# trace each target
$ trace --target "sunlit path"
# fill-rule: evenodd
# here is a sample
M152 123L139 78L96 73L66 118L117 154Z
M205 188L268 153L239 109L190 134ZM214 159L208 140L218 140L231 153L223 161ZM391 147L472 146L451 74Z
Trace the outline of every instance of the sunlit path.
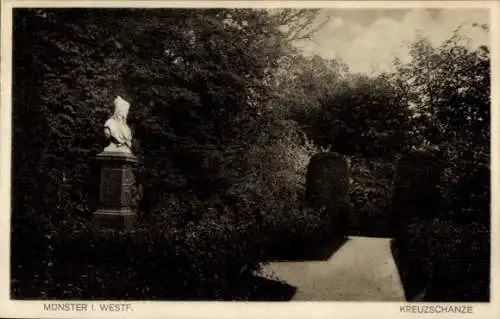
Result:
M274 262L267 265L264 270L264 274L276 276L297 288L293 301L405 301L403 288L390 248L390 238L350 237L347 242L326 261Z

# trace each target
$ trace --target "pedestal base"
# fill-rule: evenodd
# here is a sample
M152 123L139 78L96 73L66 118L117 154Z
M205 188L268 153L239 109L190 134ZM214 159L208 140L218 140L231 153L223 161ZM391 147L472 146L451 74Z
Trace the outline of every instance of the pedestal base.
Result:
M103 210L99 210L94 213L92 221L93 225L100 227L113 228L128 228L134 225L137 216L134 212L130 211Z
M132 209L132 203L135 184L134 171L134 167L137 161L136 157L131 154L111 152L102 152L96 156L95 160L99 163L100 171L100 178L99 201L98 209L94 213L92 223L96 226L114 228L127 228L132 226L136 220L136 214Z

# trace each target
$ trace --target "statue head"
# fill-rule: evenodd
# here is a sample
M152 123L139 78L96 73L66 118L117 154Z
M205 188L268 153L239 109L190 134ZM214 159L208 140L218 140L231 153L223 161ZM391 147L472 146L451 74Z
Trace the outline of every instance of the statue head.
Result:
M114 101L115 110L114 115L115 116L124 121L126 121L128 113L130 107L130 103L125 100L122 97L118 96L117 97Z

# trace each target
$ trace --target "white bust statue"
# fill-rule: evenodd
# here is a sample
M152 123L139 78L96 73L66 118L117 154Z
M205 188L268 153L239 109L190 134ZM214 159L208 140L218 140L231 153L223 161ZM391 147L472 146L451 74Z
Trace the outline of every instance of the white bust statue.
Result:
M114 101L115 110L113 115L105 122L104 127L104 132L106 137L110 140L110 144L103 150L106 152L113 152L132 153L131 149L132 141L132 136L131 131L126 122L127 117L130 106L129 102L118 96Z

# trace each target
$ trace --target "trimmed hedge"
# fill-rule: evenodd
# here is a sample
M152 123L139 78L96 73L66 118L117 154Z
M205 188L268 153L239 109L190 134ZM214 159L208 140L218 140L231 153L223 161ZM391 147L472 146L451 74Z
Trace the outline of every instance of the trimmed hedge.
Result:
M421 291L425 289L424 301L484 302L489 300L490 249L489 168L479 168L464 171L462 176L455 180L450 179L449 171L439 181L435 176L440 176L441 170L437 169L432 176L424 176L427 180L433 182L427 190L434 192L434 196L429 192L416 192L417 187L410 185L404 193L395 191L394 208L395 213L413 213L405 216L399 215L399 223L394 242L397 253L395 256L396 262L400 264L403 283L405 287L407 298L411 300ZM417 174L416 179L421 181L422 173L415 165L405 180L412 181L412 174ZM446 190L441 198L440 192ZM402 193L411 197L401 196Z
M329 152L317 153L311 157L307 170L306 179L306 185L303 209L310 213L315 210L319 211L319 219L325 222L325 226L332 226L331 231L340 234L344 234L348 227L347 223L349 215L351 211L351 204L349 194L350 168L344 155L337 153Z
M439 181L444 168L439 157L429 152L421 150L417 151L413 151L403 155L398 162L397 172L394 184L392 204L392 227L396 236L399 236L399 232L404 229L410 219L415 217L422 218L432 218L438 215L442 205L442 196L438 187Z

